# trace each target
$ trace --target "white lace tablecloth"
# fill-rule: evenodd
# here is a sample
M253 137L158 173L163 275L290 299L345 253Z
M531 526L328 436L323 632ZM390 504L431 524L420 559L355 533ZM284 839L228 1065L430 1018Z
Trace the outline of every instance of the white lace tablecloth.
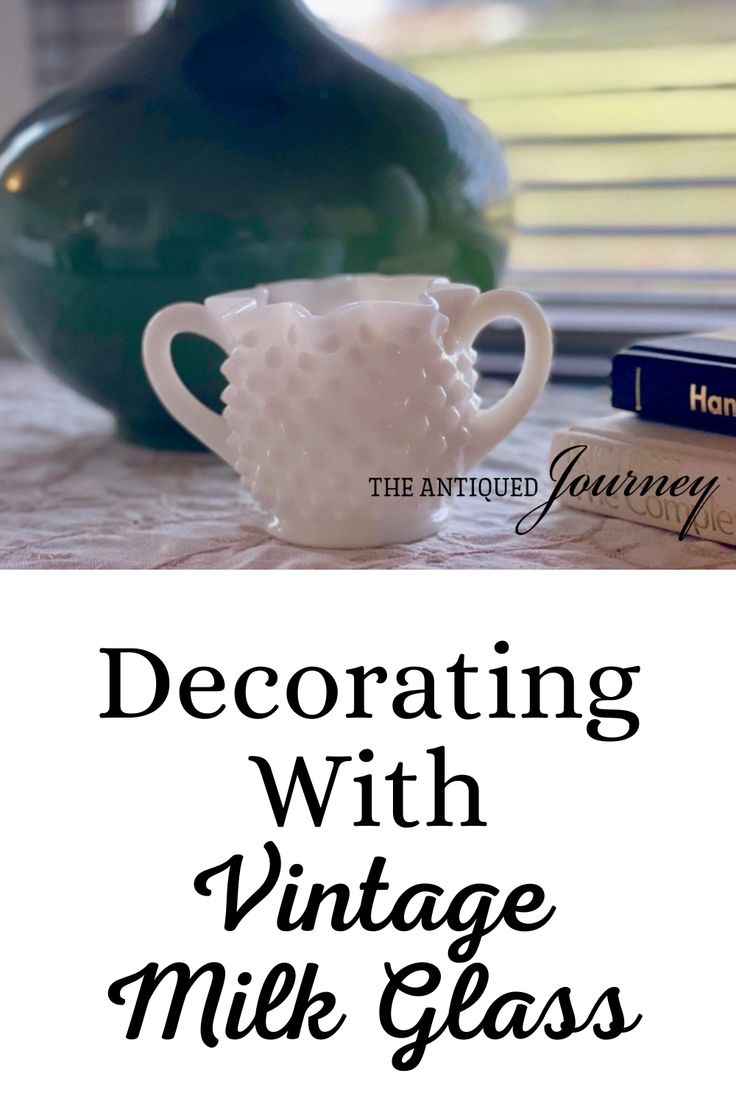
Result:
M0 366L0 568L25 568L667 568L736 567L736 549L692 538L680 543L675 535L627 522L556 507L530 535L521 538L513 532L516 522L532 505L524 499L459 499L443 534L418 544L370 550L339 551L302 549L283 544L257 531L234 473L212 455L153 452L116 441L111 416L80 398L33 364L5 361ZM530 476L544 479L550 440L555 429L608 411L608 391L604 385L554 382L529 418L498 447L486 465L488 474ZM480 385L488 401L501 394L507 385L497 379Z

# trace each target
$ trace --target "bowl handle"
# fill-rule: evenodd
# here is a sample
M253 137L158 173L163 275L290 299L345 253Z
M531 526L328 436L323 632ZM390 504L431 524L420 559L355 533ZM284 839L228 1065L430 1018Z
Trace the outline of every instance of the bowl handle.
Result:
M530 296L514 289L500 289L485 293L478 298L462 321L465 339L470 345L484 326L499 318L511 318L520 325L525 339L525 352L521 370L509 392L492 407L478 411L470 426L472 438L465 457L468 470L480 462L524 417L541 393L549 375L553 353L553 343L550 328L540 307Z
M229 462L226 443L229 433L224 418L211 410L187 389L178 375L171 354L171 346L175 337L181 334L193 334L210 340L221 347L228 356L233 352L237 343L220 319L199 303L178 303L165 308L156 314L147 325L143 340L143 363L152 388L167 411L188 431L224 460Z

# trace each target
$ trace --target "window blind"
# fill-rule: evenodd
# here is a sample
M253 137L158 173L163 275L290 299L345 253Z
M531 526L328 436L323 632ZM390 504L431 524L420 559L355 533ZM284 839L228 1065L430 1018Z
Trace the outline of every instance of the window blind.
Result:
M622 299L733 306L736 301L736 5L702 2L638 5L611 2L602 9L592 1L557 5L569 18L556 32L552 23L546 33L531 33L501 47L411 58L412 67L467 103L504 143L515 188L514 233L506 279L533 291L572 301L611 302ZM608 21L594 18L605 10Z

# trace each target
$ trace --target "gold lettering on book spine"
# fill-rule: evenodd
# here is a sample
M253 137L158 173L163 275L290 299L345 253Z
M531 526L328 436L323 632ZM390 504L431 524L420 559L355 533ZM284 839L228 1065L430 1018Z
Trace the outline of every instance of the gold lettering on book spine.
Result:
M690 387L690 411L720 416L736 417L736 397L709 394L706 385L699 387L693 383Z

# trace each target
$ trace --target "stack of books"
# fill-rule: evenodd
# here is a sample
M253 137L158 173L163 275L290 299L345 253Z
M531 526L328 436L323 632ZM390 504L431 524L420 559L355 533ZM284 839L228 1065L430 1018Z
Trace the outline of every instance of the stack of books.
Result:
M565 475L560 501L567 505L688 535L736 545L736 331L654 339L634 344L614 357L612 372L612 405L625 412L571 427L553 437L551 473L554 481Z

